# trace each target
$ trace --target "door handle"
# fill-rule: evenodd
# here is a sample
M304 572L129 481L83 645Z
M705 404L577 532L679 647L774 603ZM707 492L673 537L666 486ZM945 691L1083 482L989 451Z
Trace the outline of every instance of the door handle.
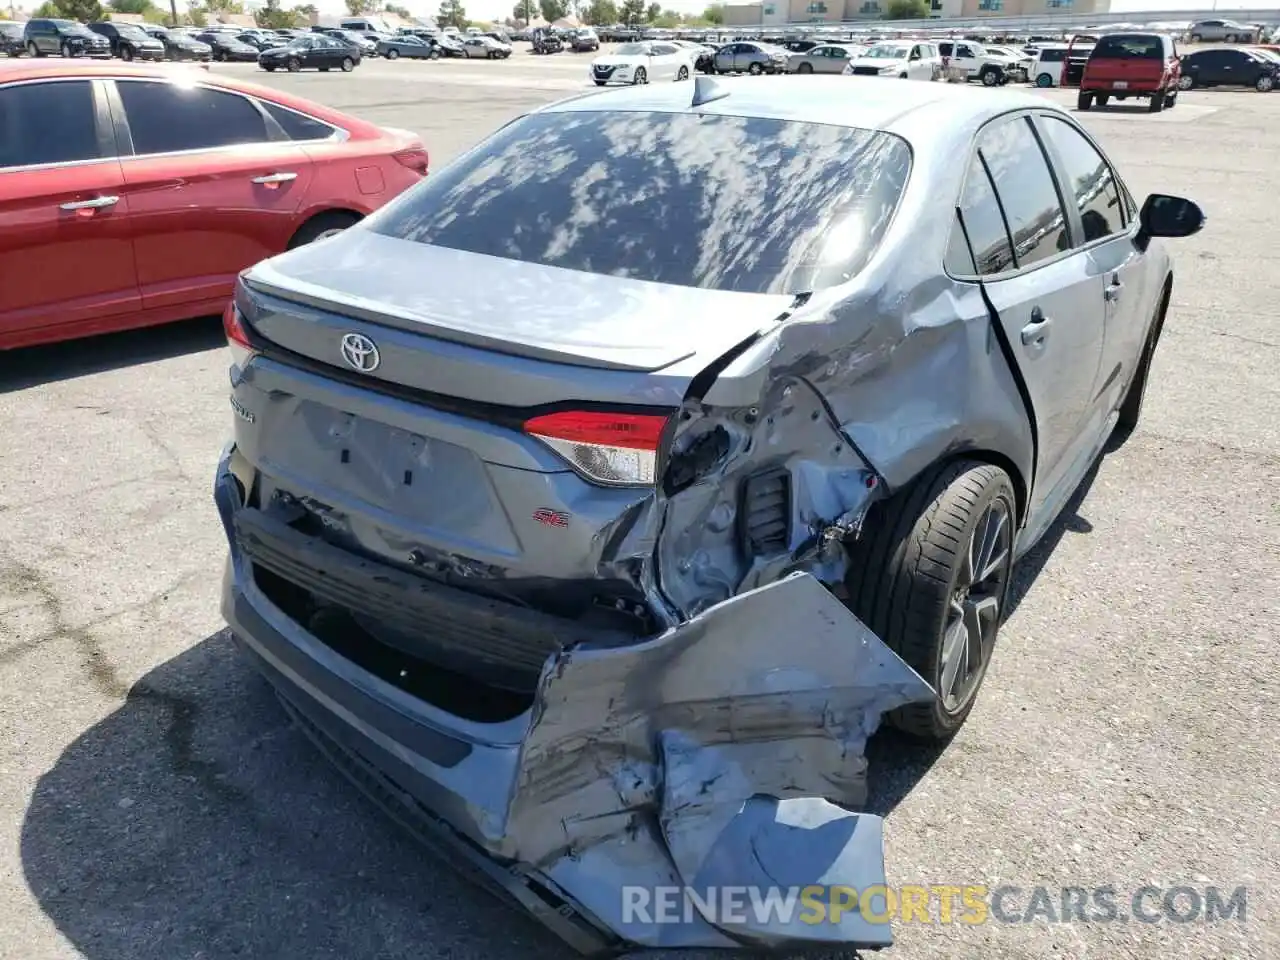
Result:
M101 196L88 200L76 201L60 204L60 209L67 212L92 211L113 206L119 202L119 196Z
M1052 320L1044 316L1040 308L1036 307L1032 310L1030 322L1023 327L1020 334L1022 344L1028 346L1040 346L1048 335Z
M280 172L252 178L252 183L269 187L274 188L283 183L290 182L296 179L299 174L292 172Z
M1114 276L1104 291L1104 300L1111 302L1119 301L1121 292L1125 286L1118 276Z

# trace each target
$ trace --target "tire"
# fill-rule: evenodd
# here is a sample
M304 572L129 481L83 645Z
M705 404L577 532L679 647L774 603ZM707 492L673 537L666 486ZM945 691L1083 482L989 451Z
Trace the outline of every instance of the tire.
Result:
M992 87L996 86L1000 83L1001 75L997 69L993 68L986 68L980 74L980 79L982 84L987 87Z
M857 617L939 692L933 702L909 705L889 714L889 723L906 733L930 741L947 741L959 730L971 710L988 666L1008 599L1016 524L1016 498L1012 482L1002 469L979 461L961 460L937 465L892 497L872 506L857 539L849 545L848 604ZM973 557L982 568L976 576L969 573ZM966 639L965 624L974 628Z
M1077 111L1087 111L1091 109L1093 102L1093 95L1085 92L1079 92L1077 99Z
M647 71L642 67L638 67L633 74L633 85L642 85L647 83Z
M1169 291L1167 286L1159 304L1156 315L1136 367L1133 378L1120 405L1116 424L1107 446L1108 451L1115 451L1124 445L1136 430L1141 417L1149 375L1150 366L1160 337L1168 305Z
M400 55L397 49L391 48L393 49L389 49L385 55L386 59L391 60L398 59Z
M341 68L344 73L349 73L354 70L355 64L351 57L345 57L341 63Z
M1036 86L1039 88L1051 88L1053 85L1053 79L1050 73L1042 73L1036 77Z
M273 65L263 65L263 69L267 72L274 72L277 68Z
M675 79L677 82L689 80L689 69L685 66L681 66L678 71Z
M806 63L801 63L797 68L797 74L810 74L814 73L812 64Z
M1189 90L1193 88L1195 83L1194 78L1189 75L1181 75L1178 81L1178 90Z
M1165 94L1164 90L1157 90L1151 96L1148 107L1148 113L1160 113L1164 109Z
M440 51L432 49L428 54L428 58L432 60L438 60L441 56Z
M74 55L70 47L67 43L62 43L60 50L60 55L64 58L72 58Z
M1108 105L1110 97L1105 94L1099 94L1096 98L1096 102L1099 107L1104 107Z
M899 74L898 78L904 80L908 79L908 76L906 72Z
M128 46L121 46L119 53L121 59L126 62L129 62L133 60L133 54L132 49Z
M334 211L317 215L305 222L295 233L289 242L288 249L293 249L311 243L347 229L361 220L357 215L345 212Z
M748 73L753 76L760 76L763 72L763 66L758 62L752 62L748 68Z
M1197 44L1202 42L1202 37L1198 34L1191 34L1191 42Z
M1166 95L1164 109L1171 109L1176 106L1179 92L1175 91L1167 96Z
M29 41L26 48L29 56L33 58L43 57L43 54L38 49L34 41Z
M296 58L290 58L286 65L288 72L300 72L301 68L301 62Z
M1224 38L1224 42L1229 43L1236 43L1236 35L1232 34L1227 34Z
M1255 89L1259 92L1269 92L1274 89L1275 85L1273 77L1269 75L1264 75L1259 77L1255 83Z
M606 85L606 81L602 80L594 80L595 85L602 87Z

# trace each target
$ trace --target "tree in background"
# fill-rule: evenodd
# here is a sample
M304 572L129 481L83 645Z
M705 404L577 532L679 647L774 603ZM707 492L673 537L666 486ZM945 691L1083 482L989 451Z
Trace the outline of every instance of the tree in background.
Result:
M280 4L280 0L265 0L264 6L254 12L255 21L258 26L267 29L283 29L296 27L298 21L298 15L296 10L284 10Z
M32 13L32 17L71 19L86 22L102 20L107 13L97 0L46 0L37 10Z
M436 18L437 23L441 26L452 26L460 30L465 29L469 24L464 6L461 0L442 0Z
M929 19L930 9L927 0L889 0L883 18L889 20Z
M538 0L538 5L541 17L549 23L553 23L558 20L566 16L569 12L569 3L565 0Z
M701 18L710 24L717 25L722 25L724 22L724 4L712 4L705 9Z
M405 20L414 20L413 16L409 10L405 7L390 3L383 4L383 10L388 13L398 16Z
M647 7L644 14L644 20L649 23L652 23L661 17L663 12L660 3L656 2L652 2Z
M350 16L358 16L374 12L377 5L371 0L344 0L345 5L348 10Z
M622 23L633 27L639 24L643 20L645 11L645 0L623 0L619 13Z
M619 22L619 10L614 0L592 0L585 12L585 21L591 24L601 26L610 25Z

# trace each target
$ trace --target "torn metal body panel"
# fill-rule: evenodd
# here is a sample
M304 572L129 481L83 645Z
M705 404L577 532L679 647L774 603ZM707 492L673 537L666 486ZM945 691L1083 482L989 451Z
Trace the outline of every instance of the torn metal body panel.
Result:
M308 630L259 586L272 522L249 522L231 451L222 462L214 495L233 549L224 585L223 613L236 636L298 715L333 749L377 779L383 792L403 796L403 806L438 817L453 840L485 855L565 908L601 937L578 940L580 948L625 944L657 947L750 945L783 949L820 941L879 947L891 942L888 925L866 922L855 910L826 925L775 912L727 919L714 905L714 892L725 887L794 890L815 884L861 890L884 881L879 817L852 812L866 801L865 744L887 710L934 696L932 689L810 575L799 572L734 596L649 639L634 642L580 628L565 651L549 656L527 709L500 721L469 721L395 687L387 679L340 656L313 622ZM693 908L667 923L654 906L624 901L627 887L691 891ZM304 542L277 551L313 563Z

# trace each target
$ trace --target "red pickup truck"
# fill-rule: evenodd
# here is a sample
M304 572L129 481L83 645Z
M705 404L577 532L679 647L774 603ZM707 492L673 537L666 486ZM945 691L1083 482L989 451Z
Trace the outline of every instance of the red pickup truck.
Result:
M1149 111L1154 113L1176 105L1180 72L1178 55L1173 37L1156 33L1117 33L1099 37L1086 63L1079 83L1078 110L1087 111L1096 103L1104 107L1111 98L1123 100L1129 97L1149 99Z

